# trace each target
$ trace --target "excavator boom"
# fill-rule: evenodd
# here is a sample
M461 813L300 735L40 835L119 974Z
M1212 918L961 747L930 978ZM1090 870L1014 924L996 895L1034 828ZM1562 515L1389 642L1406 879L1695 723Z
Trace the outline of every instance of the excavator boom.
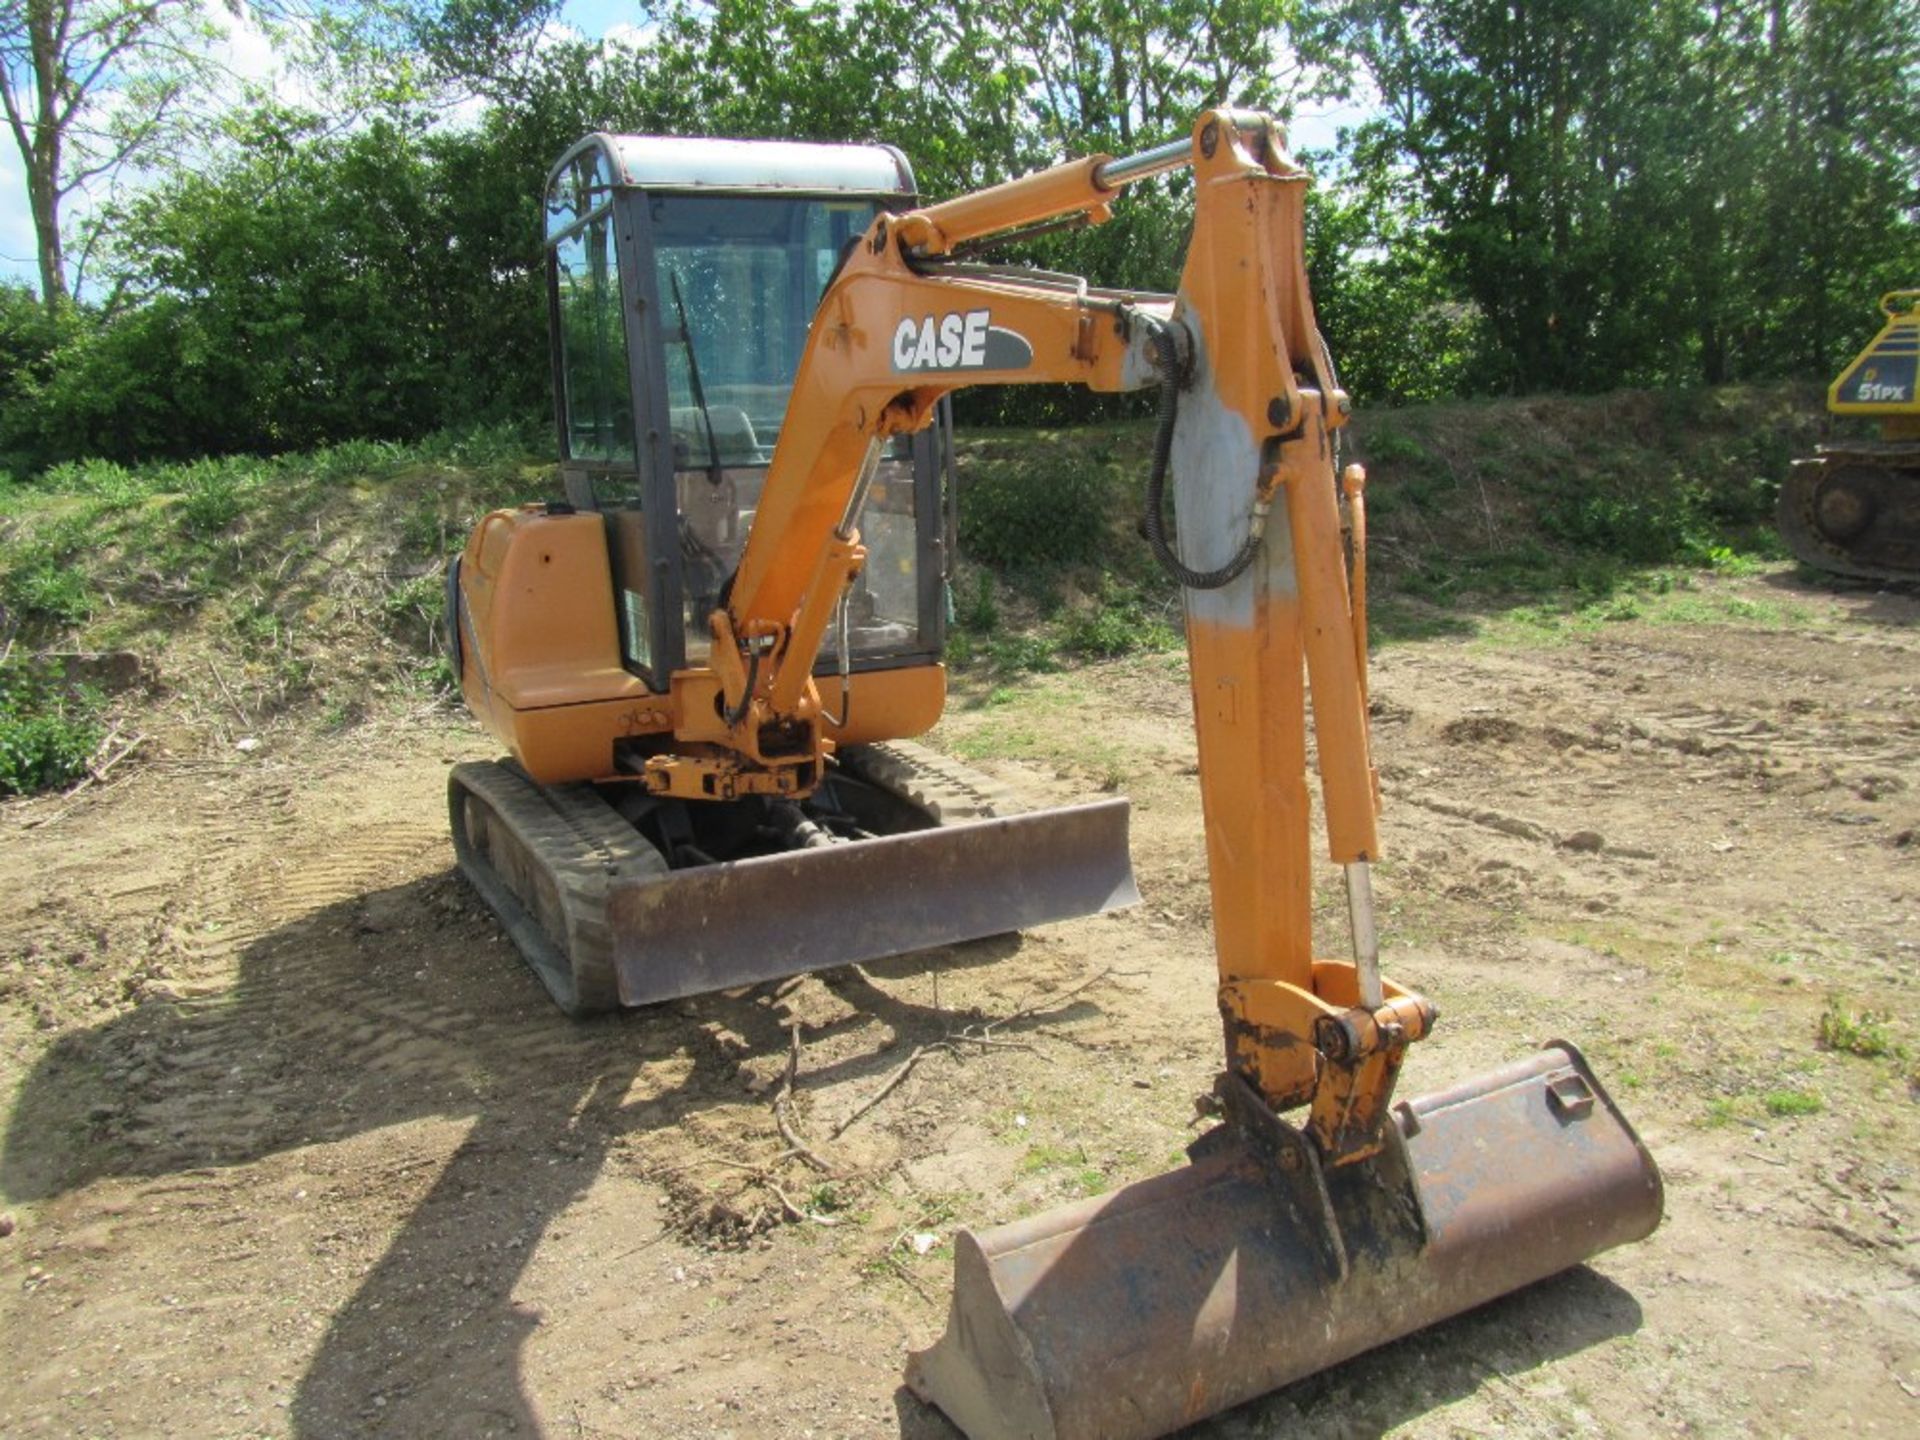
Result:
M809 361L848 384L839 414L821 423L853 432L838 448L845 467L863 434L924 423L936 398L961 384L1055 378L1103 387L1134 383L1150 363L1163 395L1147 520L1150 543L1183 588L1226 1054L1216 1093L1225 1122L1195 1143L1192 1164L1081 1205L959 1239L947 1333L909 1361L908 1384L978 1440L1003 1436L1138 1440L1160 1435L1652 1231L1663 1205L1657 1167L1577 1050L1564 1043L1442 1093L1395 1104L1392 1093L1409 1048L1433 1030L1434 1006L1380 973L1370 868L1380 851L1365 679L1364 598L1353 587L1339 507L1346 496L1354 536L1364 544L1363 472L1338 473L1334 441L1350 410L1314 321L1303 256L1304 174L1267 117L1222 109L1200 116L1188 141L1130 161L1095 157L877 226L826 298ZM1192 167L1196 214L1180 291L1173 297L1114 297L1008 273L974 274L946 258L966 239L1067 214L1101 215L1122 183L1175 165ZM1313 952L1307 716L1313 717L1327 854L1346 879L1350 946L1338 957ZM970 374L966 347L942 351L950 316L975 313L1010 336ZM859 483L838 483L828 466L811 472L822 485L817 525L838 508L842 535L858 520ZM761 615L737 595L715 627L752 631L807 599L783 594ZM1159 503L1170 477L1178 532L1168 540Z

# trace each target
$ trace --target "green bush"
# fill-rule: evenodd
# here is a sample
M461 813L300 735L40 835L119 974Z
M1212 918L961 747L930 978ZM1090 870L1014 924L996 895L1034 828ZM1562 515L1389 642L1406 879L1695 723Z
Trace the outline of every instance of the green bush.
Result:
M974 561L1008 569L1043 568L1099 561L1113 510L1113 483L1109 470L1089 459L1064 457L1044 472L1029 464L987 459L969 467L959 491L959 532L962 551Z
M1060 622L1061 647L1069 653L1100 658L1115 657L1143 650L1164 650L1180 644L1177 610L1165 602L1156 604L1139 589L1105 580L1091 604L1074 610Z
M391 441L360 439L352 439L316 450L305 456L295 457L294 464L322 483L336 483L343 480L385 478L406 464L409 458L409 448Z
M1639 564L1659 564L1676 560L1703 561L1715 542L1701 494L1679 483L1666 487L1650 487L1642 493L1625 495L1596 490L1558 496L1540 508L1539 521L1543 532L1577 548L1601 552L1618 559Z
M58 523L43 527L34 537L0 549L0 606L10 613L13 622L57 628L80 624L90 617L94 603L87 575L75 561L89 534L84 517L70 516Z
M233 461L203 460L179 468L175 473L184 525L191 534L204 537L224 532L241 515L244 505L240 492L245 471Z
M0 662L0 794L25 794L62 786L81 777L101 740L100 699L94 691L70 689L60 676L42 662L16 658Z

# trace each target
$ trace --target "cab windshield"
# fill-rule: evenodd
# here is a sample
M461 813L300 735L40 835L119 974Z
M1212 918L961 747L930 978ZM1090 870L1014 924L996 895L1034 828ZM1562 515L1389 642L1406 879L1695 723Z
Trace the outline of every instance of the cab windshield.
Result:
M848 244L863 233L879 209L874 200L671 194L649 200L676 469L763 465L770 459L816 305Z
M848 246L863 234L880 208L878 201L760 195L715 196L675 193L648 199L671 427L682 568L684 654L696 663L710 652L709 618L740 560L816 307ZM905 437L897 437L882 464L860 527L870 558L846 604L847 646L855 655L896 653L917 643L919 629L913 464ZM822 659L837 660L838 631L827 642Z

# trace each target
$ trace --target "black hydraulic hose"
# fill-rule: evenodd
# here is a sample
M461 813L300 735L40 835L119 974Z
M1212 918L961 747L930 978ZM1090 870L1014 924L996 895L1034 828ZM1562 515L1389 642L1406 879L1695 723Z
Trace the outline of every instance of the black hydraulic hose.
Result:
M1155 559L1184 587L1200 590L1221 589L1240 576L1251 564L1260 547L1261 527L1253 524L1238 553L1225 565L1209 570L1196 570L1183 563L1167 540L1163 510L1165 489L1178 410L1181 364L1177 346L1169 326L1145 316L1137 316L1150 326L1149 334L1160 379L1160 402L1151 468L1146 488L1144 529Z
M729 730L738 726L750 709L756 685L760 658L758 649L750 646L745 684L738 708L729 708L724 711L723 718Z

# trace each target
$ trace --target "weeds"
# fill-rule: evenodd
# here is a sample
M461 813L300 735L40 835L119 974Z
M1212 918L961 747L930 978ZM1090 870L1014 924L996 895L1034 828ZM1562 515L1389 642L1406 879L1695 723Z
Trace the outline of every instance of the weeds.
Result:
M969 466L959 497L959 538L964 553L978 562L1012 571L1100 562L1114 511L1115 477L1104 465L1060 449L1012 461L988 460Z
M1180 633L1168 616L1166 603L1154 603L1140 587L1123 584L1103 575L1098 593L1088 605L1071 611L1057 626L1060 647L1067 653L1092 657L1113 657L1145 650L1165 650L1180 644Z
M26 794L67 785L83 776L102 739L101 697L91 689L70 687L56 667L35 659L11 657L0 662L0 794Z
M1800 1117L1815 1114L1823 1109L1823 1100L1818 1092L1803 1089L1783 1088L1766 1092L1762 1097L1763 1106L1769 1115L1778 1118Z
M1837 998L1829 1001L1818 1020L1817 1039L1822 1048L1868 1059L1900 1054L1887 1023L1891 1017L1887 1013L1872 1010L1854 1011Z

